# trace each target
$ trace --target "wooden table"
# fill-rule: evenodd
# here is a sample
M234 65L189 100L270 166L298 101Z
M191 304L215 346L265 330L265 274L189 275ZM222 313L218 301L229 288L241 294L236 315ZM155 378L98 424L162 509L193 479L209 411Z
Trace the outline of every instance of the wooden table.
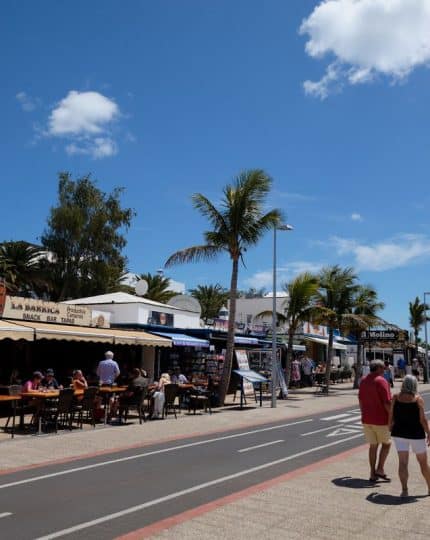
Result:
M128 390L128 386L99 386L98 393L103 397L104 405L104 424L107 424L109 405L109 398L114 395L118 393L122 393Z
M0 395L0 402L10 402L12 403L13 411L13 417L11 434L11 438L14 438L15 430L16 405L18 401L22 399L20 395Z

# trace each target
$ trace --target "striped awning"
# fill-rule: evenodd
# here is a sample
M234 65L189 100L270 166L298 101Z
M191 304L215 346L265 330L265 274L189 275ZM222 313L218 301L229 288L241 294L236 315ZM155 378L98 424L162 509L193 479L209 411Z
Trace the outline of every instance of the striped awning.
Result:
M90 342L97 342L101 343L149 346L171 347L171 341L139 330L126 330L111 328L98 328L78 326L25 321L23 322L19 321L19 326L15 325L12 321L0 321L11 325L13 327L23 328L27 334L34 336L30 339L41 339ZM10 339L21 339L16 337Z
M16 341L22 339L28 341L34 341L34 332L33 330L19 324L0 319L0 340L6 339L10 339Z

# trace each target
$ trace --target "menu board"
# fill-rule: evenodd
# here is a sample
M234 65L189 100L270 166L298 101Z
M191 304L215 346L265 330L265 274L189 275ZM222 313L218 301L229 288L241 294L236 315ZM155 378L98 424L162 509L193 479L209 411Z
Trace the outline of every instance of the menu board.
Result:
M250 370L248 357L246 350L237 350L236 348L235 352L239 371L240 370ZM245 395L254 395L254 387L252 383L243 379L243 389Z

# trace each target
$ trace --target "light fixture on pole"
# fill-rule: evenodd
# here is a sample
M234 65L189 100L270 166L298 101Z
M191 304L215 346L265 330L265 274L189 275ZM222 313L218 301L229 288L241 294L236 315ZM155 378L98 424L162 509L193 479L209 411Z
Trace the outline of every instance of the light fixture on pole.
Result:
M429 381L429 373L428 350L428 342L427 323L428 319L427 318L427 307L426 296L430 294L430 292L424 292L424 307L425 325L424 323L425 329L425 354L424 371L423 375L424 383L428 383Z
M293 226L288 224L281 224L277 226L274 226L273 245L273 289L272 296L273 294L272 303L272 351L271 374L271 380L272 384L271 393L271 407L275 408L277 404L276 396L277 384L277 357L276 353L277 349L276 330L277 323L276 294L276 272L277 268L276 257L276 230L285 231L289 231L293 230Z

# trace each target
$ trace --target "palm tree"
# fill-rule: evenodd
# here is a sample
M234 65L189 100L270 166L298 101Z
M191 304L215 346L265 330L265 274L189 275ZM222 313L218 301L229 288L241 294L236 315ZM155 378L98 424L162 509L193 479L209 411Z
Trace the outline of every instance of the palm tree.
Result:
M187 248L179 251L170 256L166 262L166 266L180 263L197 262L204 260L213 260L222 253L227 252L232 262L232 269L230 285L229 313L226 352L223 370L223 375L219 390L220 402L223 403L229 386L233 359L237 288L239 264L248 248L256 245L264 233L280 223L282 216L280 211L276 208L263 214L265 202L271 188L272 180L262 169L243 171L235 179L233 183L224 187L221 201L218 208L208 199L203 195L198 193L193 195L192 199L194 207L209 220L212 230L204 232L204 244Z
M202 309L201 313L201 317L206 325L208 319L216 318L223 305L226 304L229 296L229 292L219 284L205 286L199 285L194 289L190 289L190 295L198 300Z
M426 322L426 311L428 308L425 304L421 302L418 295L413 302L409 302L409 321L410 325L414 332L415 344L416 349L415 354L417 357L418 353L418 335L421 328Z
M47 284L48 278L42 270L42 266L41 262L46 259L46 251L36 246L25 241L7 241L0 244L0 277L4 279L8 292L15 294L29 294L33 293L36 286L40 287Z
M301 323L312 320L315 312L315 299L318 289L319 282L317 276L307 272L303 272L295 277L290 283L282 285L283 290L289 294L283 305L284 309L284 314L277 313L277 320L288 323L288 343L286 367L286 381L287 387L289 383L293 353L293 347L294 337ZM265 311L258 314L257 317L269 316L273 315L271 311Z
M360 337L361 333L364 329L382 322L377 316L377 312L385 307L384 303L378 300L376 289L369 285L359 285L354 301L353 314L360 316L357 320L353 322L350 328L350 333L355 337L357 344L357 359L354 380L354 389L358 388L359 380L362 369L362 345Z
M170 279L159 274L154 275L149 273L141 274L137 278L144 280L148 283L148 289L144 296L145 298L162 303L168 303L171 298L177 294L177 293L169 289L170 285Z
M334 340L334 331L338 329L342 332L349 329L362 320L360 316L353 314L354 299L358 292L357 277L352 268L341 269L339 265L323 268L319 275L319 290L317 294L314 316L314 321L320 324L325 324L328 328L328 356L326 364L326 388L328 393L330 381L331 366L333 358L334 352L333 344Z

